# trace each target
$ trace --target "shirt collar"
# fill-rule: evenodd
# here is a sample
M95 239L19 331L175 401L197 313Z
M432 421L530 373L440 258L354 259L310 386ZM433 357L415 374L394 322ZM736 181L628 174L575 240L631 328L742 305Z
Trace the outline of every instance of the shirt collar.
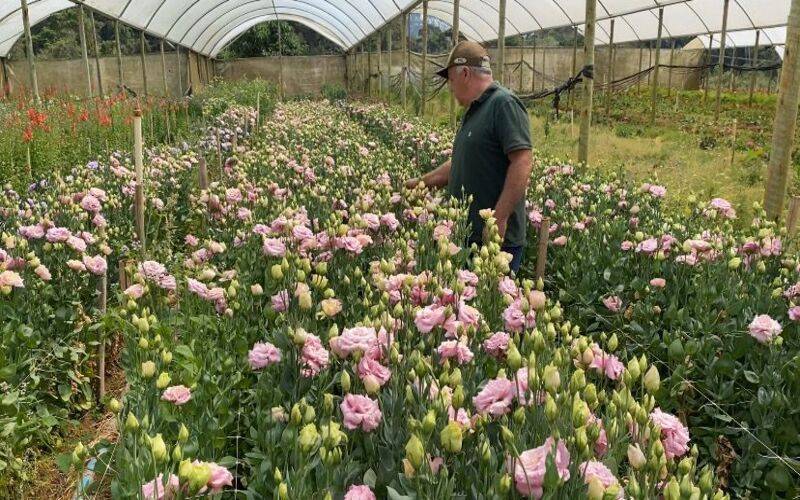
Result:
M486 100L500 85L494 80L489 87L485 90L483 94L474 101L475 103L480 104Z

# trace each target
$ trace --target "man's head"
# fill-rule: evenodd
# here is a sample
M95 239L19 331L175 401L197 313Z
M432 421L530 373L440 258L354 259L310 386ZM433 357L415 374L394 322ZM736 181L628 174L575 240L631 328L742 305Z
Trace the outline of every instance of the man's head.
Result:
M489 55L485 48L476 42L468 41L461 41L454 47L448 59L447 65L437 73L441 77L446 79L455 98L462 106L467 106L483 94L493 81Z

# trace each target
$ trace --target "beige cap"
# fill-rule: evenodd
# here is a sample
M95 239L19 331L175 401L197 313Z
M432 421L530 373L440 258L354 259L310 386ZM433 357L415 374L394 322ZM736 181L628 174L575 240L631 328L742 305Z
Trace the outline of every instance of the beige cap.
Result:
M445 67L435 74L445 79L448 79L448 68L456 66L475 66L479 67L490 68L490 58L486 49L478 43L473 41L461 41L454 47L449 56L448 61Z

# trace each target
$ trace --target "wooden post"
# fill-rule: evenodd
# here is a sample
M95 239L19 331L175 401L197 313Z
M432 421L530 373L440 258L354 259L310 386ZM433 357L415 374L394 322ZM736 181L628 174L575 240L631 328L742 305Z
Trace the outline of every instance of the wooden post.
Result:
M408 35L408 21L409 17L407 12L402 14L401 41L401 55L402 59L401 70L401 84L400 89L402 109L407 110L407 93L409 64Z
M533 46L532 67L532 71L531 92L533 93L535 92L536 76L536 37L534 32L533 37Z
M755 68L758 62L758 58L760 38L760 30L757 29L754 49L751 56L751 67ZM749 90L748 106L752 106L757 73L757 71L752 70L751 74Z
M387 101L391 103L392 93L392 26L389 26L386 30L386 42L387 60L386 97Z
M219 127L215 127L216 149L217 154L218 168L222 174L223 168L222 152L221 145L221 140L219 131Z
M20 0L23 24L26 41L26 52L29 70L29 75L31 86L35 101L37 104L41 101L39 93L38 80L35 65L35 58L30 27L29 11L28 10L27 0Z
M498 23L498 38L497 42L498 50L497 73L497 81L499 81L501 85L505 85L505 78L506 46L505 36L506 30L506 0L499 0L499 7L498 12L499 16Z
M730 155L729 168L733 166L736 145L737 131L738 120L734 118L733 125L732 138Z
M523 78L524 74L523 70L525 61L524 54L524 45L518 46L519 54L519 66L518 64L519 78L518 90L521 94L523 90Z
M660 55L663 25L663 7L659 9L659 16L657 38L655 51L655 63L653 71L653 77L651 93L651 107L650 124L651 126L655 124L656 109L656 101L658 89L659 77Z
M768 217L773 220L779 220L782 214L795 133L798 108L800 101L800 66L798 62L798 51L800 51L800 0L792 0L788 23L784 57L773 129L772 145L769 163L765 195L765 207Z
M90 65L88 57L88 52L85 25L85 15L84 6L81 4L78 9L78 23L79 37L81 48L82 59L83 61L86 75L87 93L87 97L93 97L93 89Z
M724 0L723 7L723 12L722 29L720 37L720 49L719 54L720 54L718 66L719 70L716 93L715 119L715 123L718 123L721 107L722 77L724 70L724 58L726 42L728 13L730 0Z
M549 240L549 231L550 221L549 217L542 217L538 234L537 255L535 273L536 280L544 278L546 267L547 251Z
M640 73L643 70L642 66L643 60L643 46L640 45L639 50L639 61L638 65ZM637 87L637 95L640 94L641 90L641 82L642 78L638 78L636 83Z
M452 46L454 47L459 43L460 20L460 0L453 0L452 36ZM456 102L454 96L451 91L449 105L450 124L454 131L457 127L456 114Z
M164 96L168 97L169 93L168 88L166 59L165 54L164 41L162 38L159 43L160 52L161 56L162 68L162 75Z
M90 23L93 37L94 53L98 90L98 96L105 96L102 81L102 76L100 64L100 49L97 35L95 22L94 15L94 11L90 10Z
M584 165L588 164L589 158L589 145L592 114L593 87L594 81L593 75L594 69L594 42L596 19L596 0L586 0L586 7L584 41L584 66L589 74L583 76L583 96L584 100L581 115L580 133L578 151L578 161Z
M674 38L671 45L669 63L670 67L668 75L668 97L672 96L671 95L672 82L673 70L672 66L674 65L674 58L676 45L676 41Z
M207 165L206 161L204 157L200 157L198 163L199 185L200 191L208 189L208 176Z
M146 42L145 35L144 31L140 31L140 54L142 74L143 92L144 96L148 95L148 84L147 79L146 60Z
M183 96L182 74L181 67L181 62L180 45L175 45L175 51L177 62L177 66L178 88L178 96L179 98Z
M277 25L278 27L278 34L279 56L279 96L281 100L285 99L284 71L283 51L282 38L282 32L281 21L278 21Z
M261 119L261 105L260 92L257 92L256 107L256 127L257 131L260 127Z
M106 352L106 340L104 334L103 329L99 329L98 334L98 401L104 398L106 390L105 378ZM104 316L107 308L107 270L99 279L97 284L98 298L98 309Z
M428 0L423 0L422 4L423 8L421 35L422 35L422 48L421 75L420 91L421 99L419 110L419 115L424 116L427 109L427 86L428 80L427 71L428 49Z
M122 86L124 82L123 70L122 55L119 30L120 26L120 21L115 21L115 35L116 55L118 71L118 85Z
M547 47L543 45L541 49L542 55L542 70L541 86L541 90L545 90L546 86L546 61Z
M135 227L136 235L144 252L146 248L146 244L144 218L144 208L145 210L143 187L144 187L143 174L143 147L142 124L142 112L137 102L137 106L134 112L133 128L134 138L134 154L135 176L136 183L135 188L134 211Z
M711 58L711 53L713 46L713 33L709 35L709 47L708 51L706 55L706 65L707 67L705 71L706 74L703 85L703 104L705 105L707 101L709 81L711 76L711 70L710 66Z
M7 98L11 97L11 83L9 79L7 65L7 59L4 57L0 57L0 65L2 69L3 87L2 85L3 93L3 97Z
M570 76L574 76L577 71L577 58L578 36L578 30L577 26L573 26L573 34L574 38L572 58L571 72ZM574 109L574 103L575 87L569 91L569 103L570 107Z
M376 40L377 64L377 71L376 71L378 83L377 88L377 94L381 99L384 93L383 76L383 52L382 35L380 31L375 34Z
M800 216L800 197L796 196L793 196L790 201L788 218L787 219L787 230L790 237L793 237L796 233L797 230L798 216Z
M364 45L365 45L367 52L367 60L368 64L367 77L367 93L368 97L372 97L373 87L372 59L372 48L368 38Z
M609 84L604 88L605 106L605 113L607 119L610 115L611 101L611 88L610 82L614 80L613 65L614 39L615 18L610 19L610 35L608 47L607 67L606 74L608 77L607 81Z

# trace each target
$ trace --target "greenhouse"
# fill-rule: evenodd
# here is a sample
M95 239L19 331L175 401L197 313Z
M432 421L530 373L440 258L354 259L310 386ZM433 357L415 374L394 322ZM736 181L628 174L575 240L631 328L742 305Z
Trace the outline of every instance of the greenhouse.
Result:
M0 17L0 498L229 499L663 499L797 498L800 494L800 159L795 142L800 90L800 0L3 0Z

